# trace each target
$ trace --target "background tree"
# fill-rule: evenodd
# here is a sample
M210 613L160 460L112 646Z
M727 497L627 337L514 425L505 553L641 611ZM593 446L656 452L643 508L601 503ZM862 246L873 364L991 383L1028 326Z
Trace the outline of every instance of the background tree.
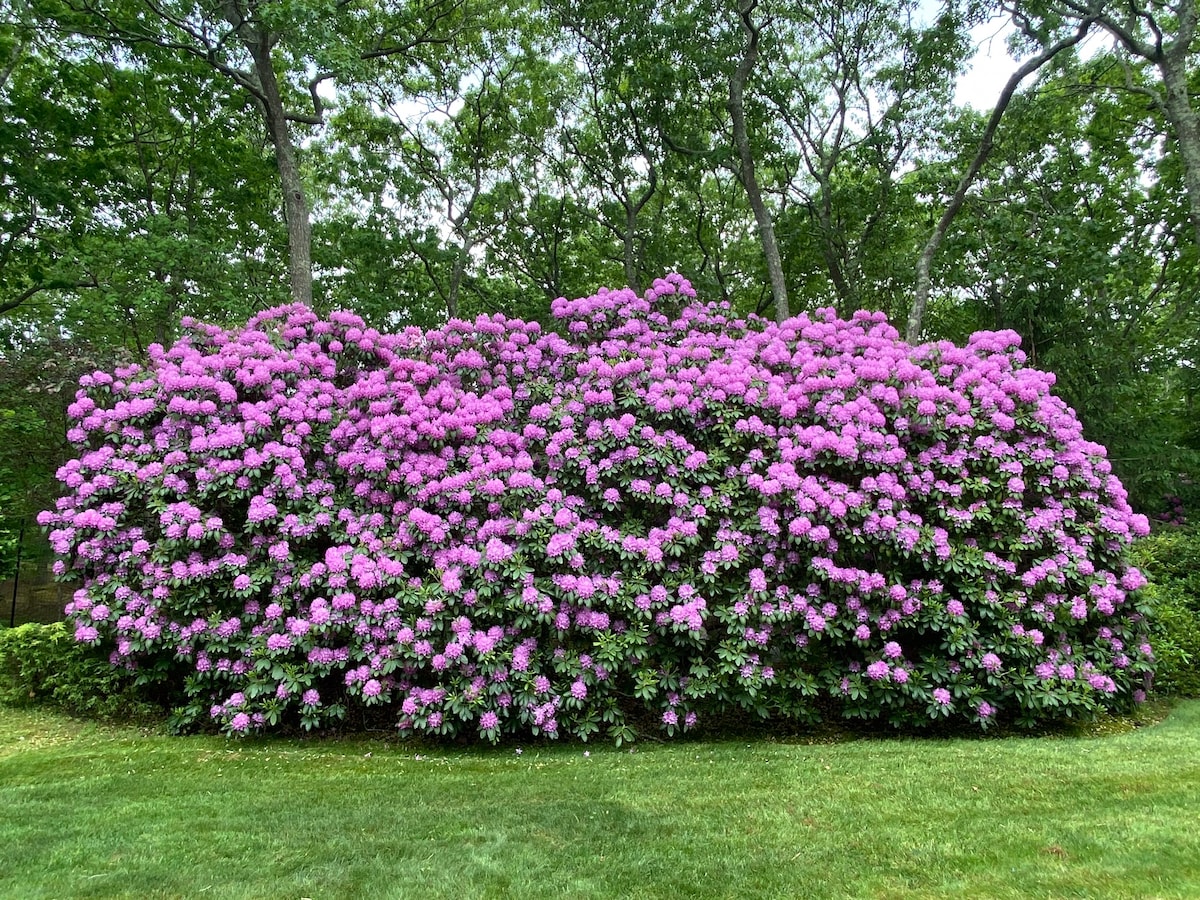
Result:
M274 195L270 169L244 106L207 93L205 81L188 81L204 71L179 71L171 57L138 67L93 45L71 42L50 46L31 39L0 93L0 147L7 190L0 200L0 303L7 314L0 321L0 331L28 337L41 331L141 349L152 340L169 340L181 315L236 316L279 301L281 295L272 283L283 234L265 210Z
M0 11L0 362L21 378L76 345L101 364L173 337L184 315L232 321L291 297L324 309L351 308L381 327L425 326L485 312L543 318L550 298L581 295L599 284L639 287L674 269L740 314L783 315L833 304L844 316L862 306L910 321L909 336L962 340L976 328L1016 328L1035 364L1054 370L1093 438L1112 447L1116 468L1146 507L1159 492L1200 481L1194 411L1197 319L1190 292L1200 251L1188 134L1193 8L1174 1L1130 5L1087 0L947 0L940 4L756 0L561 0L482 7L471 0L416 0L406 4L249 0L202 8L178 0L36 0ZM968 29L994 15L1014 24L1013 54L1029 63L990 117L952 103L954 80L969 52ZM60 427L21 388L5 395L6 422L16 432ZM780 278L773 278L761 224L774 231ZM0 489L49 476L7 468Z
M294 301L312 303L311 224L308 192L297 157L297 139L292 129L315 129L324 125L326 101L320 90L333 90L340 82L366 79L381 64L417 67L433 62L441 66L454 57L444 51L467 26L468 16L463 0L419 0L400 6L383 3L352 4L344 0L305 0L296 4L271 0L231 0L211 8L181 0L61 0L47 0L44 15L63 33L76 34L128 49L131 53L170 51L179 57L200 61L254 101L273 149L288 239L288 279ZM302 139L313 132L301 131Z
M1174 150L1178 155L1188 198L1194 243L1200 247L1200 126L1192 97L1191 70L1197 47L1197 27L1200 10L1194 0L1113 2L1109 0L1051 0L1051 2L1013 3L1012 17L1028 40L1046 44L1057 29L1085 26L1092 23L1113 38L1117 47L1113 57L1127 73L1126 87L1148 98L1169 125ZM1134 77L1134 63L1145 63L1141 77Z
M1075 31L1044 48L1034 56L1026 60L1009 76L985 124L976 149L922 249L917 264L916 279L905 332L906 340L913 344L919 340L930 289L930 271L934 257L982 167L987 161L993 149L997 131L1008 107L1022 82L1067 50L1071 50L1087 37L1093 22L1089 17L1079 24Z

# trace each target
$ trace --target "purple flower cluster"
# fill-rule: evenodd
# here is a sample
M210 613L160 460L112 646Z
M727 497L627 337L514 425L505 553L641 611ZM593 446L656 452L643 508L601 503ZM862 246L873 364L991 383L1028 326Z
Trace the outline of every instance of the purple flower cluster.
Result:
M41 520L81 588L67 608L79 640L111 644L114 664L148 667L186 694L184 719L209 717L234 734L296 721L315 728L361 705L391 710L402 732L608 736L628 740L646 710L671 734L732 706L783 719L807 719L832 702L845 714L911 724L952 716L983 724L1003 716L1029 720L1115 708L1141 696L1153 665L1136 593L1145 580L1125 563L1124 548L1148 523L1133 512L1100 447L1085 440L1075 414L1051 393L1053 376L1026 367L1013 332L976 334L965 348L946 343L907 346L877 313L839 320L827 309L777 325L697 303L686 280L670 275L640 297L625 289L552 304L558 331L498 316L384 335L344 312L322 320L303 306L270 310L235 332L191 322L176 347L152 347L149 366L87 376L69 412L78 455L59 472L68 493Z
M1164 501L1168 509L1158 515L1156 518L1168 525L1179 526L1187 525L1188 520L1183 500L1177 494L1164 496Z

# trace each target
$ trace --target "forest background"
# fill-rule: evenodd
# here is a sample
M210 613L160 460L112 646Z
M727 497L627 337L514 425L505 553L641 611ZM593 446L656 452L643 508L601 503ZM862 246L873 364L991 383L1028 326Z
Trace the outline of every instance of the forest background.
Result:
M553 297L586 295L602 284L642 289L668 270L685 274L703 298L776 319L821 307L882 310L912 340L963 340L976 329L1015 329L1031 365L1057 373L1057 392L1078 412L1089 438L1104 444L1137 509L1178 519L1200 495L1200 431L1194 415L1200 311L1195 299L1200 245L1200 133L1195 112L1198 7L1194 1L898 2L867 0L605 0L11 0L0 12L0 566L9 572L21 532L58 492L53 473L67 455L65 410L80 374L142 357L151 343L172 343L184 315L229 324L286 301L353 310L378 327L397 329L495 313L545 321ZM974 34L986 23L1007 34L1014 72L991 109L955 103L955 86L976 49Z

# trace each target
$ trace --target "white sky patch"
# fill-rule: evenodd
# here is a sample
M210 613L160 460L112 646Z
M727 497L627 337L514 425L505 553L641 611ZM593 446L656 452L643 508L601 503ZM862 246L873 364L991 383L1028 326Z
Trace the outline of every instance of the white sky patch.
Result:
M960 77L955 89L955 103L961 105L968 105L978 110L985 111L993 108L1007 80L1020 64L1008 54L1007 39L1013 32L1013 26L1008 19L990 21L977 26L971 32L972 41L976 48L976 52L966 72Z
M1023 61L1009 55L1008 40L1015 30L1011 20L1006 17L990 20L970 30L975 53L964 75L960 77L955 90L955 101L957 105L970 106L985 113L993 109L1008 79ZM1096 28L1077 48L1079 55L1085 59L1100 51L1106 43L1105 34ZM1028 76L1022 84L1023 89L1036 79L1036 73Z

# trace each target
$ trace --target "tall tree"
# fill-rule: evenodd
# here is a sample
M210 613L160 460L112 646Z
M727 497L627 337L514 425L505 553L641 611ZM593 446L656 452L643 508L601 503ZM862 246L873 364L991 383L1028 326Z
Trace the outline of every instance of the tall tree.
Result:
M316 169L331 182L331 206L339 224L367 218L386 233L393 251L382 262L441 308L424 310L433 321L477 311L475 301L496 301L488 281L520 283L525 275L484 261L523 260L531 273L539 267L530 260L532 242L523 237L501 251L501 233L510 236L526 216L531 193L551 191L557 174L540 165L565 127L563 112L573 98L566 86L574 77L571 64L553 61L540 35L515 28L510 21L489 26L490 51L448 73L430 73L420 80L383 78L348 95L344 106L331 120L332 129ZM356 256L355 268L370 270L370 262ZM539 290L551 290L548 284L539 282Z
M755 157L751 144L745 109L745 93L759 55L764 28L770 24L755 21L754 14L758 6L758 0L739 0L737 14L744 37L744 44L736 66L729 78L728 107L737 162L736 171L745 191L757 225L771 287L775 316L777 322L784 322L790 315L787 288L783 270L783 263L775 233L774 216L767 206L760 188Z
M1021 0L1003 4L1025 45L1036 50L1008 80L979 141L978 148L919 256L917 281L906 329L907 340L918 340L930 290L932 260L964 200L965 195L987 159L1004 112L1022 81L1100 28L1113 37L1125 57L1113 57L1121 61L1126 75L1124 89L1146 96L1169 124L1174 151L1179 156L1189 208L1193 246L1200 248L1200 127L1189 87L1191 60L1196 50L1198 9L1194 0L1180 0L1120 3L1107 0ZM1134 75L1134 62L1147 63L1158 74L1158 83Z
M384 61L414 66L425 48L443 49L464 26L466 0L416 0L402 6L380 2L358 4L343 0L303 0L294 4L271 0L231 0L210 6L183 0L45 0L34 0L46 17L64 31L121 45L136 53L145 48L164 49L205 63L254 100L274 152L288 239L288 280L294 301L311 305L313 294L311 215L308 193L297 159L296 128L324 126L326 105L321 86L365 78Z
M1162 112L1170 127L1181 162L1189 202L1194 244L1200 248L1200 122L1193 102L1190 81L1199 36L1197 32L1200 9L1194 0L1132 0L1123 3L1110 0L1053 0L1049 4L1016 2L1013 9L1015 19L1028 36L1045 41L1048 30L1060 21L1070 24L1093 22L1113 37L1120 48L1133 59L1148 62L1158 75L1158 85L1129 78L1127 86L1149 98Z
M891 306L895 275L884 275L880 263L895 255L911 260L908 229L897 221L909 217L912 200L901 189L902 175L935 147L949 107L952 86L963 59L967 19L954 3L945 4L931 17L915 3L881 4L860 0L818 1L789 9L775 28L760 92L767 119L776 121L781 132L777 150L765 149L780 200L780 224L789 234L789 255L796 260L817 259L824 272L822 294L832 290L839 311L846 315L863 306ZM788 273L794 281L803 276L794 270Z
M625 285L639 290L648 278L662 274L661 261L647 257L648 237L659 225L651 220L672 190L673 135L688 134L688 144L705 144L713 126L711 119L694 128L708 114L705 82L696 71L696 56L679 39L694 23L712 16L707 4L653 3L642 0L624 0L616 5L588 0L555 0L548 4L551 24L564 36L561 51L579 60L572 101L565 107L559 152L564 162L578 172L585 194L595 200L595 222L614 239Z
M46 42L29 28L21 58L0 89L0 161L6 190L0 196L0 312L0 331L31 335L66 330L78 338L140 346L169 338L180 315L248 308L279 298L268 275L282 241L263 205L274 201L270 166L254 128L253 113L206 89L205 71L167 55L152 65L133 65L87 44Z
M1091 18L1087 18L1077 26L1074 32L1056 41L1022 63L1007 80L985 124L976 149L936 224L925 243L917 260L916 280L904 336L909 343L915 343L919 340L931 286L931 270L933 259L965 200L967 193L987 161L993 149L997 131L1008 107L1021 84L1065 51L1072 49L1085 39L1094 23Z

